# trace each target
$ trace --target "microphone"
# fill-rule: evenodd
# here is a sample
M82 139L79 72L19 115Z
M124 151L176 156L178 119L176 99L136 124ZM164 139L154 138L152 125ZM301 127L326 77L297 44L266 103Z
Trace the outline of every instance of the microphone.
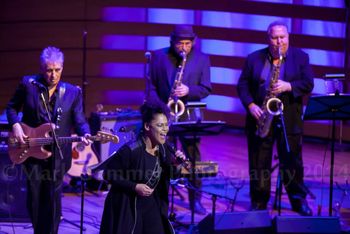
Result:
M175 159L176 161L176 163L180 164L184 167L189 170L193 167L192 166L191 162L187 159L183 159L175 156L176 151L174 147L168 143L164 143L165 148L168 149L168 150L172 155Z
M146 51L144 55L147 61L147 63L149 63L151 59L151 52L147 51L147 53Z
M46 91L46 87L42 84L41 83L36 81L34 78L30 78L29 80L29 84L30 83L35 86L39 88L40 89L45 89Z

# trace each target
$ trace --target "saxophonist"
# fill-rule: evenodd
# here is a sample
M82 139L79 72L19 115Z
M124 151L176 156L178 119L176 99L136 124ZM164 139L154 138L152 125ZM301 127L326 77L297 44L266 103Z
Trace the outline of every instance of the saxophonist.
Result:
M195 45L196 40L196 36L191 25L175 25L170 37L170 46L157 50L152 53L152 59L150 65L150 75L151 81L148 88L150 92L148 99L159 101L164 103L168 103L169 99L174 96L183 103L185 104L189 101L199 101L210 94L212 89L210 81L210 63L209 56L202 53ZM195 146L195 155L196 161L200 161L200 153L198 149L199 142L192 142L194 139L186 138L181 138L181 142L184 149L183 150L187 155L193 152L193 146ZM189 191L190 206L198 213L205 214L206 212L200 201L201 194ZM177 121L188 121L187 111L184 111L184 114L179 117ZM195 179L192 184L199 189L201 186L201 180ZM181 81L174 85L175 80L179 73L181 71ZM186 64L183 64L184 55L186 58ZM185 66L183 70L178 66Z
M247 112L246 123L246 132L248 145L251 210L266 210L270 198L271 180L271 170L273 147L276 141L281 173L281 178L288 195L292 210L304 216L311 216L312 212L307 202L303 176L304 172L302 158L302 138L303 130L302 113L303 109L302 98L313 90L313 73L309 61L309 55L297 48L289 46L289 34L287 25L283 22L275 21L268 26L267 33L268 47L256 51L248 55L238 82L237 88L239 97ZM269 114L263 105L271 95L277 97L283 104L283 114L290 153L288 154L280 122L281 115L272 116L271 126L266 136L257 135L257 128L262 124L261 117Z

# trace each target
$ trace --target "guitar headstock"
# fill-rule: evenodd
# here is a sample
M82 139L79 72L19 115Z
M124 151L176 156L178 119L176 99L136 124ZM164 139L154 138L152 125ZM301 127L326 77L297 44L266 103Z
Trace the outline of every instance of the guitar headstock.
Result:
M101 131L98 131L96 135L96 138L103 144L109 142L118 143L119 141L119 137L117 135L113 135L113 134Z

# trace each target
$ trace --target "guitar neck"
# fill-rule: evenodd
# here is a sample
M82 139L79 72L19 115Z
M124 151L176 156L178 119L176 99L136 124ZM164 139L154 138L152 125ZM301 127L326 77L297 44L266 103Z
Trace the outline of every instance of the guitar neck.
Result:
M53 143L54 141L55 140L51 137L47 138L33 138L29 139L29 140L31 146L35 146L48 145ZM81 142L83 139L83 137L76 136L78 137L58 137L58 139L57 139L59 144L63 144L75 142Z

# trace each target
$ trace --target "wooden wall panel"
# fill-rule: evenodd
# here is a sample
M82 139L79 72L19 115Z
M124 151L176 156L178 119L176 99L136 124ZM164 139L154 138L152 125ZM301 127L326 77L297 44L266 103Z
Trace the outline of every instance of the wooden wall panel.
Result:
M104 92L112 90L126 90L143 92L144 86L144 80L127 77L109 78L102 75L101 65L108 62L125 63L145 63L144 51L120 50L106 50L101 47L101 38L105 35L114 35L169 36L174 25L138 22L105 22L102 18L103 7L107 6L122 7L159 8L169 8L231 12L260 15L271 15L298 19L302 18L340 22L344 22L346 9L260 2L236 0L206 0L204 4L203 0L161 0L129 0L125 1L105 0L14 0L1 0L0 9L0 113L4 109L7 102L22 76L38 72L40 51L48 45L54 45L62 49L65 54L64 80L81 86L83 69L83 32L87 30L87 58L86 71L88 82L86 89L86 113L88 117L98 103L105 104L105 110L127 107L137 108L138 106L114 105L103 99ZM265 43L265 31L201 26L195 25L194 28L199 38L251 43ZM293 45L300 47L343 52L345 39L296 34L291 34ZM216 120L223 120L233 126L240 127L244 126L244 115L240 113L228 113L207 110L206 114L209 119ZM213 66L241 69L245 58L237 56L211 56L211 62ZM213 84L213 94L236 97L237 93L234 85ZM326 66L313 66L317 78L322 76L326 73L343 73L342 68L338 68ZM313 123L306 123L306 135L324 136L326 125L319 127ZM346 132L345 137L350 141L350 137ZM346 123L345 130L350 127Z
M234 12L262 15L271 15L285 17L299 18L320 19L320 20L327 19L334 21L343 21L345 17L345 9L323 7L318 7L294 4L275 3L267 2L258 2L242 0L206 0L205 3L201 0L191 0L193 1L181 0L174 1L170 0L161 0L163 1L153 0L144 1L142 0L130 0L126 1L117 2L119 6L132 7L142 7L165 8L172 8L189 9Z
M6 33L6 37L0 37L1 51L21 51L36 50L41 51L43 47L50 45L55 45L61 48L75 48L73 47L81 48L83 44L82 43L82 37L84 30L82 22L78 22L56 21L55 22L45 21L40 22L34 21L36 22L24 22L13 24L0 24L0 30L5 33Z
M85 0L62 0L58 1L52 0L34 0L30 1L22 0L2 0L1 3L2 6L0 12L0 21L4 22L35 21L63 20L67 20L71 21L84 19L85 9Z

